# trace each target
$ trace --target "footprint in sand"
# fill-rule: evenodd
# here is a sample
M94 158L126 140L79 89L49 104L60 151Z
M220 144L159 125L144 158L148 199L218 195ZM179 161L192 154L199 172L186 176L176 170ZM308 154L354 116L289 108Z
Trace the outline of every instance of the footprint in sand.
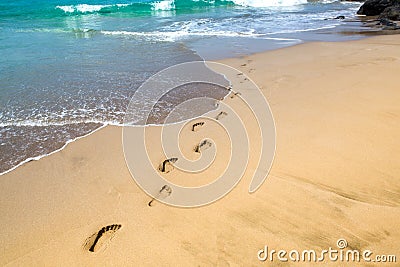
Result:
M97 233L95 233L87 239L85 243L84 248L90 252L97 252L109 242L111 241L111 240L114 236L116 231L120 229L123 226L119 224L113 224L104 227L100 229Z
M148 204L148 206L152 207L153 203L155 199L164 199L172 194L172 188L170 186L166 185L164 185L160 190L155 198L152 199Z
M174 169L173 163L177 162L178 158L170 158L165 160L160 164L158 170L164 173L168 173Z
M247 60L247 63L242 64L239 66L244 67L245 67L253 61L251 60Z
M214 119L219 120L228 115L227 112L221 111L216 117L216 118Z
M204 122L198 122L192 125L192 131L196 131L204 125Z
M205 150L211 147L212 145L212 144L209 140L205 139L207 140L204 140L199 144L195 147L194 151L198 153L200 153Z
M240 96L242 94L239 92L234 92L232 91L230 98L232 99L236 97L236 96Z

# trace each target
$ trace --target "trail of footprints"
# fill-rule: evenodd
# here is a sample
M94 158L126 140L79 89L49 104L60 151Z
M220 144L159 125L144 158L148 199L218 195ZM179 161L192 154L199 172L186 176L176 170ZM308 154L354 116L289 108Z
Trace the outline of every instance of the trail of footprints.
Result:
M165 159L158 167L159 171L163 173L167 173L171 172L174 168L173 164L177 162L179 158L168 158L170 159ZM206 149L212 146L212 143L208 140L206 139L201 142L197 145L195 146L194 150L196 153L200 153ZM199 130L202 126L204 126L205 122L201 121L202 122L197 122L192 125L191 130L191 131L195 132ZM219 120L223 118L229 114L225 111L221 111L214 119ZM240 95L240 94L241 93L232 91L232 86L227 86L227 90L231 91L232 95L231 98Z
M122 226L121 224L114 224L103 227L97 233L95 233L87 239L84 245L84 249L89 251L90 252L96 252L103 248L107 243L111 241L115 234Z
M164 173L168 173L172 171L174 169L174 165L173 164L177 162L179 158L170 158L165 160L160 164L158 168L160 172ZM159 191L156 197L151 200L148 204L149 207L152 207L155 199L163 199L171 195L172 194L172 190L170 186L166 185L164 185ZM196 146L194 150L196 153L200 153L206 149L212 146L212 144L209 140L205 139L197 145ZM191 130L195 132L199 130L205 123L203 122L197 122L192 125ZM227 115L225 111L225 115Z
M178 158L170 158L164 160L158 167L159 171L163 173L167 173L171 172L174 168L174 163L178 162ZM149 207L152 207L155 199L164 199L172 194L172 189L168 185L164 185L159 191L157 196L151 200L148 204ZM195 146L194 152L199 153L211 147L212 145L211 141L205 139ZM191 128L191 131L195 132L199 130L204 126L205 122L201 121L193 124ZM242 93L233 91L233 87L231 85L225 88L231 92L230 97L231 98L242 95L240 94ZM227 116L228 112L222 111L215 117L215 120L220 120ZM217 108L219 104L217 100L216 106ZM241 73L237 75L244 75ZM243 79L247 81L247 78Z
M98 251L107 245L111 241L115 234L123 226L120 224L113 224L106 226L102 227L99 231L87 238L84 245L84 249L88 251L93 253ZM169 185L164 185L159 191L157 196L151 200L148 204L149 207L152 207L155 199L164 199L172 194L172 189ZM160 164L159 169L162 173L167 173L173 170L173 164L177 162L178 158L171 158L165 160ZM195 147L194 152L199 153L212 146L212 143L206 139L202 141ZM191 130L195 132L199 130L205 123L203 122L198 122L193 124ZM228 115L226 111L221 111L214 119L219 120ZM232 86L226 87L231 93L231 99L241 94L232 90Z

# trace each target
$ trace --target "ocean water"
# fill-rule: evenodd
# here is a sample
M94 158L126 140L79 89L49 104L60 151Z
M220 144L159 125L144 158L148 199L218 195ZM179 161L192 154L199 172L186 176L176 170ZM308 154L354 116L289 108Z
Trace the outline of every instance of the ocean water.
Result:
M354 2L347 2L331 0L312 1L302 0L82 0L13 0L15 1L0 1L0 173L4 173L24 161L47 154L60 148L67 142L107 124L120 125L130 99L140 84L153 74L169 66L188 61L235 56L293 45L309 40L325 40L339 37L330 33L346 22L330 19L340 15L352 18L361 4ZM219 98L224 93L198 88L191 88L195 96L212 94ZM160 109L160 114L173 107L174 97ZM137 115L139 122L141 114L138 108ZM153 123L160 123L155 115Z

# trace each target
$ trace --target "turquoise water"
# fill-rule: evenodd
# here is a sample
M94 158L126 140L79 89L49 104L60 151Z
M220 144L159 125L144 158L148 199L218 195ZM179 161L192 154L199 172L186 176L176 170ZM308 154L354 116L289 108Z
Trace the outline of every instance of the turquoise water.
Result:
M360 4L355 2L290 0L233 0L229 1L215 0L169 0L159 1L133 0L93 1L18 0L0 3L0 173L31 157L43 155L59 148L69 140L85 134L104 124L121 124L129 100L139 85L151 75L164 68L182 62L239 55L296 44L308 40L325 40L330 36L319 32L333 30L345 22L329 19L341 15L352 18ZM142 114L137 110L138 121Z

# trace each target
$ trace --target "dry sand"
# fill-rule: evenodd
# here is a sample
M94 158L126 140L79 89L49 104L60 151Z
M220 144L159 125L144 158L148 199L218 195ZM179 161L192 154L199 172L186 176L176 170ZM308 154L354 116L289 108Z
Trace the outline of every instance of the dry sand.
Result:
M370 250L375 254L395 254L400 262L400 140L400 91L398 74L400 69L400 36L381 36L359 41L336 43L309 43L241 58L221 61L244 72L259 85L270 104L276 122L277 142L275 161L267 180L255 194L248 194L251 170L256 164L252 153L248 170L238 186L223 199L205 207L186 209L172 207L156 202L152 208L146 204L152 199L142 191L132 179L124 160L120 127L106 127L87 137L70 144L63 150L38 161L30 162L0 177L1 202L0 207L0 265L47 266L94 266L112 265L123 266L256 266L269 264L257 261L257 251L267 245L271 249L299 250L336 248L336 240L345 237L351 249ZM220 173L229 153L229 146L216 127L205 125L201 130L204 134L214 136L219 144L215 166L198 178L203 182L209 182L213 173ZM163 159L155 136L150 153L155 165ZM88 251L99 231L103 232L93 253ZM192 147L187 138L183 143L183 153L190 155ZM172 170L170 178L179 182L179 170ZM151 135L157 136L160 127L150 127ZM295 263L284 263L274 260L275 265L291 265ZM255 139L258 132L254 130L251 134ZM228 98L224 101L238 101ZM109 225L114 226L100 230Z

